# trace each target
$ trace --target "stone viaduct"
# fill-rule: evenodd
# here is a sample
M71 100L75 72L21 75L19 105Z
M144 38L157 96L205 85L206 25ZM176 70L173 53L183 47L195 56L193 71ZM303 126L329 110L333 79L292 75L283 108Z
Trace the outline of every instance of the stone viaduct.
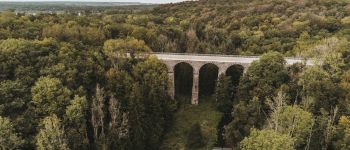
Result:
M154 53L153 55L157 56L161 60L165 63L168 69L169 83L169 94L173 99L175 95L175 66L181 63L186 63L192 66L193 70L193 77L192 94L191 103L197 106L199 95L199 74L200 70L204 65L208 64L212 64L218 67L218 75L225 73L228 68L234 65L241 65L244 69L244 73L252 62L258 60L260 56L248 56L226 55L220 55L192 54L170 53ZM286 58L287 65L291 65L295 63L301 62L305 62L305 60L298 58ZM306 64L311 65L311 61L307 61Z

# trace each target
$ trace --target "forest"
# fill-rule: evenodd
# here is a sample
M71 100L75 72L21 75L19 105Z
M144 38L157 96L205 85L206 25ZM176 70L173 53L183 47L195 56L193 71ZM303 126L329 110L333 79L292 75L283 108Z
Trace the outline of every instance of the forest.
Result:
M21 2L15 1L0 1L0 11L14 10L18 12L30 14L31 13L48 13L52 14L53 13L57 14L66 13L76 13L74 14L81 13L100 13L108 11L122 10L131 12L140 11L151 9L158 5L154 4L151 4L135 2L114 2L100 1L102 2L96 1L40 1L19 1Z
M246 150L300 150L346 150L350 148L350 2L346 0L199 0L141 8L133 10L115 8L101 9L96 13L81 10L81 16L74 12L58 13L40 13L35 15L17 12L13 9L0 12L0 150L24 149L55 150L82 149L95 150L136 150L179 149L200 150L222 147ZM211 74L212 68L208 67L206 76L200 79L200 95L200 102L198 106L190 105L191 85L192 80L189 66L182 65L175 69L179 74L175 76L176 96L173 100L168 94L168 68L151 53L154 52L247 55L260 55L260 59L252 63L243 74L242 68L235 68L219 76ZM287 65L284 57L298 57L312 60L314 65L308 66L302 63Z

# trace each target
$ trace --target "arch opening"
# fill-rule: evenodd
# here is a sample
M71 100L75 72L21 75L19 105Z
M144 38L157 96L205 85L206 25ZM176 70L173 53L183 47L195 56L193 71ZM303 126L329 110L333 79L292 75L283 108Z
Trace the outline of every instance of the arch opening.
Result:
M219 67L214 64L206 64L202 66L199 71L199 98L202 98L212 96L215 92L216 82L218 78Z
M234 65L230 66L226 71L225 74L231 78L231 81L234 88L232 89L234 90L233 93L236 93L237 89L239 85L240 80L244 72L244 67L241 65Z
M193 77L193 68L190 64L183 62L175 65L174 69L175 89L175 98L184 97L191 97L192 93Z

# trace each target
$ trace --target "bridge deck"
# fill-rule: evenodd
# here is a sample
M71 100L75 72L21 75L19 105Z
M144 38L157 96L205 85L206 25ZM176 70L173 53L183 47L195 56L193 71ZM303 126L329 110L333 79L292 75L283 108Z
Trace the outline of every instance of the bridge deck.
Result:
M160 60L177 61L186 61L205 62L211 62L230 63L238 63L249 64L253 62L254 61L259 59L259 56L247 56L227 55L217 55L197 54L191 54L173 53L154 53ZM301 63L305 62L305 60L300 58L296 58L286 57L286 61L288 65L291 65L295 63L301 62ZM308 60L306 65L312 65L312 61Z

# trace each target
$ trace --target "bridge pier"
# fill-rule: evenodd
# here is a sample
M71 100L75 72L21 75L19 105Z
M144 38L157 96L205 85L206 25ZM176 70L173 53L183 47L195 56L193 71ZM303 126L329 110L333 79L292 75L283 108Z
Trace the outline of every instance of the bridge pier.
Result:
M170 72L169 70L168 75L168 92L169 96L173 99L175 99L175 84L174 71L172 71Z
M217 67L219 67L218 74L218 79L222 73L223 74L225 75L228 68L228 66L222 64Z
M198 105L199 91L199 69L194 68L193 75L193 80L192 91L191 104L196 105Z

